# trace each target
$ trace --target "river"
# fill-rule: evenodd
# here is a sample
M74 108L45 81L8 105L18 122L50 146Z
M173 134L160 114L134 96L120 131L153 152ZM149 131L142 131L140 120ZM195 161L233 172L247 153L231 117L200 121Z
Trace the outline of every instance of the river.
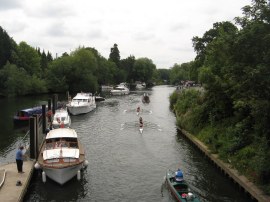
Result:
M86 157L89 162L88 166L83 172L81 181L77 181L76 177L62 186L48 179L46 183L42 183L41 172L35 172L24 201L87 201L91 202L98 201L134 201L138 202L175 201L165 188L162 197L161 192L161 187L167 169L176 169L181 166L186 179L202 201L217 202L245 202L250 200L242 191L223 175L195 148L177 132L175 116L169 108L169 96L176 88L168 86L157 86L147 90L150 97L150 104L143 104L141 100L144 91L136 91L126 96L107 96L105 101L97 103L96 110L84 115L72 116L72 126L76 131L86 150ZM35 105L48 100L48 95L41 96L4 99L0 100L2 117L0 123L2 130L0 138L0 162L12 162L16 148L25 134L25 130L15 129L12 122L12 115L19 109ZM135 110L139 105L143 111L141 115L145 123L144 132L140 134L138 128L139 116L136 115Z

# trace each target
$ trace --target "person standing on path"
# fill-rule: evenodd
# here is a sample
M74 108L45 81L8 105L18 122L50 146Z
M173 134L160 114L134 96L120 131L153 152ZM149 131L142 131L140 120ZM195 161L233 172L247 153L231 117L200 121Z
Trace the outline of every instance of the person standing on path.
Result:
M18 173L24 173L22 167L23 169L23 151L24 147L22 146L20 146L16 153L16 161Z

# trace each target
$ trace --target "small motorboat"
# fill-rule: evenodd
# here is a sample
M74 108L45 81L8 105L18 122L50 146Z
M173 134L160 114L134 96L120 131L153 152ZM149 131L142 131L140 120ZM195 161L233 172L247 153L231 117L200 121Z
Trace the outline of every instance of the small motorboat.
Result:
M66 128L70 127L71 123L71 119L68 113L67 109L61 108L63 109L60 109L56 110L54 116L53 114L52 128L56 129L57 128Z
M165 183L167 186L169 190L177 201L182 202L200 202L199 198L192 192L188 184L183 178L179 178L175 175L177 175L177 172L174 172L170 170L169 169L166 173L165 179Z
M96 97L95 95L95 100L96 102L101 101L105 101L105 98L98 95Z
M95 109L96 107L95 99L93 95L90 93L86 93L80 92L82 93L77 93L77 95L66 105L69 113L73 115L75 115L84 114L89 112Z
M125 83L120 83L122 84L117 85L114 89L110 91L111 95L128 95L130 92L129 88L127 87Z
M42 178L43 182L46 182L46 176L58 183L62 185L77 175L77 178L80 179L81 171L84 167L88 165L88 161L85 158L85 151L81 143L78 139L77 133L74 129L66 128L60 128L51 130L47 133L46 138L42 145L41 150L39 154L38 160L34 167L37 169L41 169L43 170L42 174Z

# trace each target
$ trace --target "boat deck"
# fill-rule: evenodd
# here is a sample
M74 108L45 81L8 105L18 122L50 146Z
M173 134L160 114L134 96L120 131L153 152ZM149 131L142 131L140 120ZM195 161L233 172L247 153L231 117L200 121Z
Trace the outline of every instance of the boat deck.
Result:
M82 144L81 144L79 140L78 142L78 146L80 153L79 157L79 161L80 163L84 161L85 159L85 151ZM61 163L61 168L62 167L66 167L70 166L74 164L75 165L79 163L77 162L68 162L64 163ZM38 158L38 162L43 166L45 165L43 159L43 157L42 152L40 152ZM42 145L41 150L42 151L44 151L45 147L45 140ZM55 164L51 164L54 165L55 167L59 167L60 164L57 163L53 163ZM49 167L54 167L52 166L51 166Z

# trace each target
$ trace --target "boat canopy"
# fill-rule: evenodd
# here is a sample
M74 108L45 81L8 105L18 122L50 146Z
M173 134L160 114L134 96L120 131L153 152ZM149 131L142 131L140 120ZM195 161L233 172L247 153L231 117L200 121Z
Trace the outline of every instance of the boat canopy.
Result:
M59 149L45 150L43 153L43 159L45 160L57 158L79 158L79 153L80 155L79 149L67 148L61 148L63 149Z
M61 128L57 129L54 129L49 132L46 137L46 139L62 138L77 138L77 134L74 129L66 128Z

